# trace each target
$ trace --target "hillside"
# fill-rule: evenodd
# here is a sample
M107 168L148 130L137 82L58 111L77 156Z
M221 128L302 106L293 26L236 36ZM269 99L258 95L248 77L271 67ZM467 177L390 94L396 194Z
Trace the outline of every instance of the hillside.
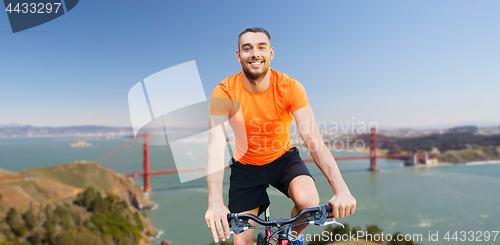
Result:
M23 177L21 174L15 172L11 172L6 170L0 169L0 182L3 181L16 180Z
M20 171L19 173L26 177L42 178L52 180L74 188L84 189L89 187L93 187L104 193L112 193L125 200L131 205L138 209L150 208L154 205L147 199L146 199L140 187L132 179L116 173L109 169L105 168L98 164L93 162L78 162L50 167L34 168Z
M389 154L398 154L401 152L409 152L430 151L434 148L438 148L440 152L454 151L487 146L500 146L500 134L492 135L481 135L458 129L446 133L440 134L437 133L433 134L416 137L391 137L382 135L378 135L377 138L378 147L389 150ZM369 142L369 135L360 135L356 140L360 139L365 142Z
M7 223L0 224L0 242L5 239L12 241L18 239L38 245L35 238L44 240L49 244L65 244L68 238L61 236L67 232L73 232L78 235L79 230L86 232L80 240L89 237L107 239L113 239L114 243L104 242L108 244L118 244L129 235L133 233L133 237L127 238L133 240L143 245L150 235L156 234L156 230L146 218L139 214L139 210L152 207L152 203L145 197L140 187L133 180L93 162L76 162L57 166L29 169L16 172L12 172L0 169L0 220L6 217ZM116 230L109 233L110 226L114 226L123 231L128 230L134 232L116 233ZM57 233L45 233L40 231L49 232L52 228L57 229ZM49 216L59 217L48 223ZM22 218L26 223L26 227L14 224L22 224ZM41 220L33 223L36 219ZM30 219L29 217L39 217Z
M480 161L485 161L500 160L500 147L490 146L483 147L479 147L471 149L460 150L456 151L448 151L442 154L438 155L439 162L452 163L462 163Z
M49 179L37 178L26 178L23 176L14 180L5 180L0 181L0 192L2 196L0 200L0 215L3 216L8 212L10 208L15 208L24 211L32 204L38 207L57 201L63 200L75 196L82 191L82 189L69 186Z
M0 214L3 215L12 207L23 210L29 207L30 203L37 205L44 205L52 202L74 197L84 189L88 187L94 187L103 194L112 193L124 200L130 205L138 209L151 208L152 204L144 195L140 187L131 179L116 173L93 162L76 162L57 166L36 168L24 170L17 172L11 172L0 169L0 191L3 197L0 201Z

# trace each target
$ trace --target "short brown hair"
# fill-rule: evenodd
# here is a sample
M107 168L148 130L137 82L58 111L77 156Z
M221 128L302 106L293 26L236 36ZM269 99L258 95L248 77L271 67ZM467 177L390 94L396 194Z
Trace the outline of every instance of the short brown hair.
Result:
M271 39L270 35L267 30L264 29L264 28L257 26L253 26L255 27L248 27L241 31L238 37L238 50L240 47L240 39L242 35L248 32L252 32L254 33L261 32L265 34L268 38L270 43L271 43Z

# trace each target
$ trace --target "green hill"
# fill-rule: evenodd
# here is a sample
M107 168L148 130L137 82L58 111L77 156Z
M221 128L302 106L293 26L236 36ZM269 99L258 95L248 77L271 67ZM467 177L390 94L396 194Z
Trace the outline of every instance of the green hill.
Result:
M0 244L45 244L49 245L94 244L112 245L127 244L145 244L149 236L156 233L151 223L138 212L140 209L152 207L152 203L146 198L139 185L130 178L124 176L93 162L76 162L57 166L36 168L13 172L0 169L0 225Z
M500 160L500 147L490 146L485 146L483 147L479 147L475 148L456 151L449 151L439 155L438 158L440 162L457 163L462 163L478 161L483 161Z
M148 208L152 207L152 203L144 197L144 195L140 187L132 179L116 173L109 169L105 168L94 162L75 162L77 163L72 163L49 167L34 168L20 171L19 173L26 177L31 177L49 179L75 188L84 189L89 187L93 187L104 193L112 193L127 201L130 204L138 209Z
M19 173L27 177L31 176L34 177L38 177L50 179L64 184L79 188L84 188L92 186L110 191L112 190L114 185L108 173L110 170L92 162L78 162L76 163L72 163L56 166L35 168L19 171Z

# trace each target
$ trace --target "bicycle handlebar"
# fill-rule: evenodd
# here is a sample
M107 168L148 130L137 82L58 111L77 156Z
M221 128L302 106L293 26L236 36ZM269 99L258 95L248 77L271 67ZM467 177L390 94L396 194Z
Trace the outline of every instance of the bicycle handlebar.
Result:
M315 207L308 208L300 212L299 214L292 218L288 219L277 218L270 221L266 221L261 219L256 216L251 214L241 213L232 213L227 215L227 218L234 232L237 234L247 229L249 224L246 222L250 219L261 225L266 226L274 226L278 227L290 224L295 222L301 219L304 215L309 214L315 214L307 218L312 224L319 225L324 225L327 218L333 218L327 214L332 212L332 207L328 204L326 205L322 205Z

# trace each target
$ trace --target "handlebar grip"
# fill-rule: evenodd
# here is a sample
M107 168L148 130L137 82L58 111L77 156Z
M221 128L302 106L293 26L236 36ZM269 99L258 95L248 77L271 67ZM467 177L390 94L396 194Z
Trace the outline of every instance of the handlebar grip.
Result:
M325 205L324 205L326 209L327 212L330 213L332 212L332 206L329 204Z

